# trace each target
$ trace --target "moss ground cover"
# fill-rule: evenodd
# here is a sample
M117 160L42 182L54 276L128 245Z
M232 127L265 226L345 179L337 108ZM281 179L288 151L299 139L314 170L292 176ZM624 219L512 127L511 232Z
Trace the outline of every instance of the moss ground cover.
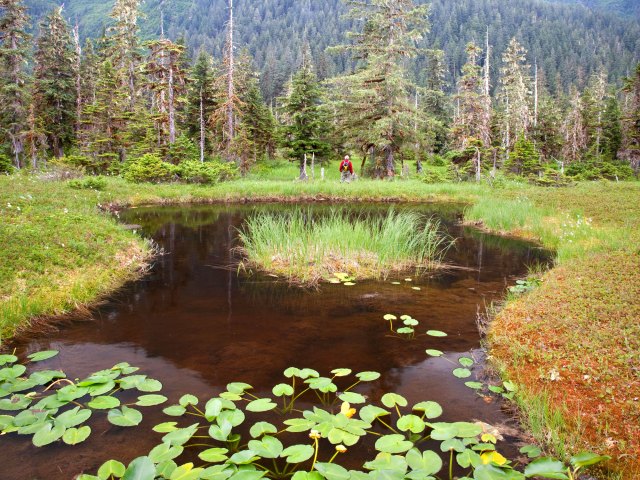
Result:
M304 183L292 181L289 170L286 177L270 171L261 179L253 178L208 187L177 185L132 185L118 179L108 179L104 192L71 189L65 182L42 182L23 176L0 177L0 327L5 337L32 318L66 311L96 299L134 276L151 249L134 234L121 228L113 219L99 212L96 204L202 203L220 201L300 201L304 200L401 201L464 201L473 206L466 213L468 221L481 222L485 228L537 239L558 252L558 266L543 276L541 287L510 303L494 321L490 336L493 357L506 375L518 382L523 410L538 430L542 441L553 444L558 451L584 445L593 450L615 456L614 468L624 470L624 479L640 475L640 455L637 426L640 422L640 382L638 344L640 265L640 183L582 184L572 188L544 189L509 182L500 190L473 184L425 184L416 180L388 182L360 181L345 186L334 179Z

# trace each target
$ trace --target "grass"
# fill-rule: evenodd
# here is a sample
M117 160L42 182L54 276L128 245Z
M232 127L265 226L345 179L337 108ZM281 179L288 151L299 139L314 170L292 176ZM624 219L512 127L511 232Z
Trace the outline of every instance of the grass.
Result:
M135 205L257 201L373 201L406 202L452 201L469 203L466 219L485 228L536 240L557 251L556 267L542 275L542 284L534 291L510 302L496 317L489 333L492 360L500 367L503 375L519 384L521 412L538 426L538 439L560 452L583 448L612 456L621 478L640 478L640 357L640 183L586 183L570 188L539 188L512 182L498 189L472 184L425 184L417 180L373 181L361 180L347 185L338 183L335 165L327 167L327 181L295 182L296 166L287 164L242 180L211 187L176 185L131 185L119 179L109 179L105 192L71 190L65 182L41 182L24 176L0 177L0 330L5 339L26 326L33 317L61 313L96 300L135 276L150 252L150 246L95 208L99 204ZM551 381L552 370L560 377Z
M315 285L323 278L331 277L335 272L344 272L355 278L385 278L392 272L406 271L410 269L423 270L437 268L446 248L450 243L439 231L439 223L412 212L396 212L392 209L383 217L374 217L361 214L354 218L350 217L352 212L342 209L332 209L328 215L314 216L309 210L297 209L288 215L261 213L249 218L240 236L244 246L248 267L255 267L306 285Z

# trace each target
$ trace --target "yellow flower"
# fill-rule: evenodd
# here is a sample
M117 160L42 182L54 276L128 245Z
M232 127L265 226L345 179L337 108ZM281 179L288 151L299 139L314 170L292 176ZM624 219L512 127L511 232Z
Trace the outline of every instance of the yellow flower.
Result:
M321 438L321 437L320 433L316 430L311 430L309 434L309 437L313 439L317 439Z
M343 402L341 406L341 410L340 412L348 418L350 418L354 416L356 412L356 408L351 408L350 404L347 402Z
M340 444L338 446L337 444L335 448L337 452L341 453L345 453L347 450L347 449L344 445Z
M499 453L495 451L487 452L481 455L481 460L483 464L494 463L498 465L504 465L507 461L507 459Z

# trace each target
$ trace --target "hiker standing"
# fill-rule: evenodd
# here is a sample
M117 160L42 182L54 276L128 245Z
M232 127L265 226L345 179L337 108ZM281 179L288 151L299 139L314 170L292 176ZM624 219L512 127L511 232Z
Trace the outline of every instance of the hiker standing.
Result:
M341 163L339 168L341 173L341 182L345 182L349 183L351 181L353 174L353 166L351 161L349 155L345 155L345 156Z

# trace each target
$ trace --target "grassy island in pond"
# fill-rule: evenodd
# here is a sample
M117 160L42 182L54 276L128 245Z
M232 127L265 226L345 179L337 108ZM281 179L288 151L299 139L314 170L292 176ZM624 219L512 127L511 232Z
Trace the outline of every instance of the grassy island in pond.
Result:
M451 243L439 230L439 222L412 212L397 212L392 209L384 216L378 217L361 214L354 217L352 212L334 209L327 215L316 216L309 210L298 209L288 215L263 213L250 218L240 236L247 259L244 266L248 268L255 267L273 274L284 277L291 281L309 285L317 284L321 279L330 277L336 272L345 272L354 278L385 278L392 272L406 271L411 269L425 270L438 268L443 254Z

